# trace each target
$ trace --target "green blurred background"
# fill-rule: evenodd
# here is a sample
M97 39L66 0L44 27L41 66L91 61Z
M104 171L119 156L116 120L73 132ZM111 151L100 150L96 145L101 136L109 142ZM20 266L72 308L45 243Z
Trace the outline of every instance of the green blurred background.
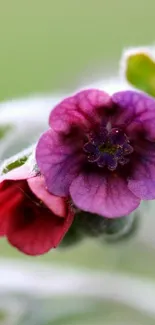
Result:
M73 87L80 79L94 79L98 77L103 78L105 70L117 65L119 59L123 49L128 46L154 43L154 20L155 4L154 0L143 1L139 0L44 0L29 0L25 1L17 0L0 0L0 71L1 75L0 82L0 99L3 99L25 95L34 92L45 92L63 88Z
M0 0L0 100L20 97L34 93L46 93L74 89L80 84L104 78L108 71L117 71L120 57L125 47L153 44L155 37L154 21L155 9L155 0L144 1L136 0L41 0ZM84 244L78 245L68 250L58 250L41 257L35 258L35 261L44 261L58 262L62 264L116 270L127 272L154 278L155 270L154 258L155 254L154 248L149 248L149 255L147 246L133 241L118 245L107 245L88 241ZM1 240L0 247L0 257L16 257L34 261L32 258L22 255L8 245L5 240Z

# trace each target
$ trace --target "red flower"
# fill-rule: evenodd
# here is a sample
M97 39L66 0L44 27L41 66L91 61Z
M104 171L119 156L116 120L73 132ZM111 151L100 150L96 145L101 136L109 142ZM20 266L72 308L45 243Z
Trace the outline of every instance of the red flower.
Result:
M53 248L57 247L68 230L73 220L74 215L69 206L66 199L49 194L45 187L44 178L41 176L31 176L26 164L24 166L17 168L0 178L0 236L6 236L9 242L18 249L26 254L33 255L38 255L43 254Z

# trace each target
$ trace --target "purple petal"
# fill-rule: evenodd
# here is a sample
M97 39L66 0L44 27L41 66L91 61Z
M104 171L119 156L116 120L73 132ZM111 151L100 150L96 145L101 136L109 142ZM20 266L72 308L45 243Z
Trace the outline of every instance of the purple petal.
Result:
M110 96L106 93L102 91L94 89L88 89L90 90L85 90L78 93L75 96L69 97L64 100L53 109L50 116L49 122L51 127L56 131L68 133L71 127L78 126L83 128L87 130L90 130L94 124L99 122L101 119L102 112L104 112L104 108L110 107L112 103Z
M81 150L81 146L80 140L75 143L74 139L70 143L68 139L63 142L61 137L59 137L57 133L50 129L42 135L37 146L36 155L37 163L39 167L41 172L45 178L46 184L49 191L53 194L60 196L67 196L69 192L69 187L74 178L76 177L79 172L81 168L82 163L85 158L83 154L81 154L82 150L79 153L79 147Z
M135 180L130 180L128 184L128 187L131 191L134 194L138 197L143 200L150 200L155 199L155 180L151 180L145 179L141 181Z
M110 218L114 218L124 216L130 213L139 206L140 200L128 189L126 181L122 179L116 175L112 173L106 176L95 173L87 174L83 174L81 173L72 183L70 187L70 193L73 200L76 206L81 209L92 213L96 213L103 216Z
M147 131L147 138L150 139L155 140L155 100L151 97L142 93L138 93L134 91L123 91L116 93L112 96L113 103L117 105L115 115L113 118L112 124L116 124L114 125L117 126L125 125L127 133L131 135L130 139L134 136L134 131Z
M155 143L147 142L142 142L141 146L135 148L137 153L138 153L137 159L135 162L133 171L131 176L130 177L128 184L129 189L138 197L145 200L155 199Z

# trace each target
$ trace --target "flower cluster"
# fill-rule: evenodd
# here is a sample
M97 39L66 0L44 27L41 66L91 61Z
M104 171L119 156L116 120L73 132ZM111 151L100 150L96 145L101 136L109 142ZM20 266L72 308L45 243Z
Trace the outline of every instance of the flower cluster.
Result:
M82 211L106 218L111 219L126 216L136 209L140 204L141 200L150 200L155 199L155 100L143 93L132 91L123 91L110 95L98 89L87 89L65 99L52 109L49 119L50 128L40 137L36 147L36 159L38 170L33 176L27 164L15 169L0 177L0 236L6 236L9 242L23 252L32 255L42 254L53 248L57 247L73 223L75 211Z
M44 177L41 175L32 176L27 165L26 164L21 167L17 168L0 178L0 236L6 236L9 242L14 246L23 252L30 255L39 255L48 251L52 248L56 248L68 230L72 223L74 215L69 205L67 198L63 198L50 194L46 189Z

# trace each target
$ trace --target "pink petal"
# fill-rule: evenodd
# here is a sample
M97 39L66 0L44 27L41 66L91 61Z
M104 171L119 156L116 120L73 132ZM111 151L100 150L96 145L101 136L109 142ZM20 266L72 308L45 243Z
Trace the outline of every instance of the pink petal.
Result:
M151 97L147 95L133 91L123 91L116 93L111 97L113 101L117 106L116 112L113 118L112 123L117 126L121 125L125 125L127 133L132 137L134 132L139 131L147 131L147 138L150 139L155 140L155 127L154 129L155 121L155 100Z
M39 167L41 172L45 178L46 184L49 191L53 194L60 196L68 196L69 192L69 187L71 183L80 171L82 162L85 158L84 153L82 152L80 140L74 141L74 139L67 139L68 143L60 137L57 133L50 129L45 133L41 137L37 146L36 155L37 163Z
M69 97L64 100L53 109L50 116L49 122L51 127L56 131L68 133L71 127L75 126L79 126L86 129L90 129L94 124L100 121L106 107L111 107L111 101L110 96L106 93L102 91L95 89L90 89L79 92L75 96Z
M139 206L140 200L128 189L126 181L122 179L115 174L111 173L107 177L103 175L95 173L89 174L80 174L72 183L70 189L70 193L73 200L76 206L81 209L92 213L96 213L105 217L112 218L120 217L127 215Z
M1 176L0 177L0 182L4 181L5 180L22 180L27 179L31 177L35 176L36 172L32 170L28 163L25 163L25 164L17 168L15 168L7 173Z
M64 198L58 197L53 195L48 192L45 186L45 181L43 177L44 176L39 176L35 177L28 179L28 184L31 190L36 196L38 198L56 215L60 217L65 217L66 215L66 202Z

